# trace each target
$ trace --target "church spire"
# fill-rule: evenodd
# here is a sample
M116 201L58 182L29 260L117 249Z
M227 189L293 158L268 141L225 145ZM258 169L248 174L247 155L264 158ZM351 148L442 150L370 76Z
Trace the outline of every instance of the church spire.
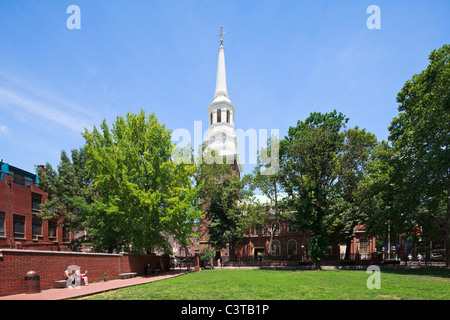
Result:
M224 51L222 35L226 32L222 30L223 28L221 25L221 32L219 36L221 37L221 44L219 48L219 53L217 70L216 85L216 89L214 97L216 99L219 97L223 97L228 98L227 88L226 81L225 62Z
M220 162L221 157L227 157L227 161L231 161L235 172L239 175L242 170L242 165L237 151L238 141L234 127L234 122L235 108L228 97L226 80L224 51L222 35L225 33L221 26L221 43L219 49L216 83L216 88L213 101L207 109L209 121L209 126L207 135L204 141L207 147L206 152L208 155L213 149Z

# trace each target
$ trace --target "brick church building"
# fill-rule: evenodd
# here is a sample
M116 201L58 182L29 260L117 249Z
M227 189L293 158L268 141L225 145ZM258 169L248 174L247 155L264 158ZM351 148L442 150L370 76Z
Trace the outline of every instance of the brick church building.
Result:
M255 226L251 228L238 247L232 254L228 248L217 250L215 261L220 257L224 263L232 256L236 259L256 260L261 259L271 253L270 259L277 260L295 260L300 261L309 259L308 240L311 234L294 228L289 222L278 219L269 222L270 226ZM205 154L213 150L221 157L225 157L232 166L234 174L240 176L243 170L238 151L238 142L234 127L234 122L236 110L229 97L227 90L223 41L221 38L220 42L216 81L216 88L213 101L207 109L209 122L208 132L204 142L207 146ZM367 237L362 226L358 226L355 231L355 235L350 242L349 254L352 259L369 259L375 251L375 238ZM208 246L208 235L205 231L208 221L204 220L198 225L199 238L194 240L194 245L191 249L190 255ZM336 259L344 259L348 244L333 246L328 257ZM269 251L270 236L265 230L272 226L275 231L273 237L270 250ZM269 207L269 199L259 194L259 202Z

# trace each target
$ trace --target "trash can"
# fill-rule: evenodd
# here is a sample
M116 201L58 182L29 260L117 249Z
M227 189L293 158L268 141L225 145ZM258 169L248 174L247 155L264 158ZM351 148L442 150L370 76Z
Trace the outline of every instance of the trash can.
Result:
M25 277L26 289L26 294L40 293L40 276L34 271L28 271Z

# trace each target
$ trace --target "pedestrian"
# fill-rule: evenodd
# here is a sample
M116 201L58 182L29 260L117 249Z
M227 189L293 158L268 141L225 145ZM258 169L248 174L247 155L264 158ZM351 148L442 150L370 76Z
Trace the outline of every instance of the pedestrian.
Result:
M420 264L421 266L421 262L423 258L421 254L419 253L417 256L419 266Z

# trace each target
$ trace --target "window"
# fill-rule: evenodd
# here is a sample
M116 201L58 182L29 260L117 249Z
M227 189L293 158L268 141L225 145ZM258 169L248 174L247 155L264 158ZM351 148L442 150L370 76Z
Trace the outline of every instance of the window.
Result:
M255 234L258 235L262 235L263 233L263 228L261 224L257 224L255 227Z
M221 121L221 109L218 109L217 112L217 122L220 123Z
M37 239L40 236L42 236L42 220L38 218L33 217L32 220L32 235L33 239Z
M213 121L213 115L214 114L210 113L210 125L212 125Z
M280 234L280 226L278 222L274 222L272 225L273 234L276 235Z
M0 237L5 237L5 214L4 212L0 212Z
M274 240L272 241L272 245L271 252L272 250L272 255L277 256L281 255L280 254L280 242L278 240Z
M19 185L25 186L25 176L17 173L13 171L10 172L13 174L13 182Z
M227 123L230 123L230 110L227 110Z
M293 239L292 239L288 241L287 248L288 255L296 255L297 253L297 242Z
M63 229L63 242L66 243L70 242L70 235L69 231L67 231L64 227Z
M18 215L14 215L13 218L13 226L14 238L23 239L25 239L25 216Z
M48 224L48 236L50 240L56 241L57 239L57 223L53 221L49 221Z
M298 231L297 229L292 222L289 222L287 226L287 232L289 233L293 233Z
M369 252L368 249L369 249L368 245L368 240L365 238L361 238L359 244L359 252L361 255L370 253Z
M42 195L34 193L32 193L32 211L33 213L37 213L41 211L40 205L42 200Z

